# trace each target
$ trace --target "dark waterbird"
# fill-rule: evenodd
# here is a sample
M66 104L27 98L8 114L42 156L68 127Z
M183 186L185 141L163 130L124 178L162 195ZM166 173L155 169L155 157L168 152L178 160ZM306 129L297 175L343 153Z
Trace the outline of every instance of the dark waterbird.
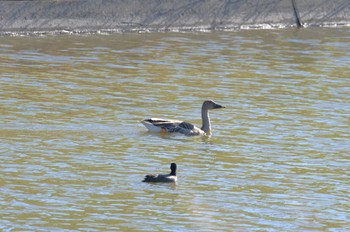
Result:
M176 171L177 167L176 163L171 163L170 167L171 171L170 174L152 174L146 175L143 181L141 182L158 182L167 183L176 182L177 180Z

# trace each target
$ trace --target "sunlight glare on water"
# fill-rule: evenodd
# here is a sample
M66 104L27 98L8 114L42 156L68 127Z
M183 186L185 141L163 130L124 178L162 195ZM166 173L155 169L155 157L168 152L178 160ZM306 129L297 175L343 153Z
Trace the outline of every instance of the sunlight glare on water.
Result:
M0 229L7 231L47 231L51 230L82 231L344 231L350 230L349 173L350 123L350 36L348 28L336 29L313 28L315 29L263 30L202 33L169 33L26 37L0 37L0 103L1 111L0 176L1 184L0 207ZM190 137L149 133L139 121L151 117L184 120L201 126L200 112L202 101L212 99L227 108L210 111L213 133L211 137ZM150 184L140 182L147 173L168 173L171 161L178 163L178 184Z

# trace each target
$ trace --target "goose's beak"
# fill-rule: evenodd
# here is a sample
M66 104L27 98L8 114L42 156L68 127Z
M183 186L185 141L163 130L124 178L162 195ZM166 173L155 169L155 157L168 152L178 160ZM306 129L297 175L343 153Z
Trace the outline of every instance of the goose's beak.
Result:
M215 104L214 109L225 108L227 107L217 104Z

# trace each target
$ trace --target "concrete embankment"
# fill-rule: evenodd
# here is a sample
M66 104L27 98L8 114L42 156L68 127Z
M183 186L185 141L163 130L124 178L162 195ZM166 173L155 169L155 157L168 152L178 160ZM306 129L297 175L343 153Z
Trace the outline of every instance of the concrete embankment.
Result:
M4 34L9 33L66 31L71 32L86 32L109 31L123 32L144 31L176 31L199 30L229 30L243 28L269 28L294 27L301 23L306 26L350 26L350 0L234 0L114 0L50 0L46 1L0 1L0 33Z

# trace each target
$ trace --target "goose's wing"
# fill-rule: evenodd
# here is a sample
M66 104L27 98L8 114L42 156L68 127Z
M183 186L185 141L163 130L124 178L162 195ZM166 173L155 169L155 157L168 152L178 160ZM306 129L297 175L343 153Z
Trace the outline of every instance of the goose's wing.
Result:
M174 132L175 128L180 124L183 122L181 121L174 120L170 120L155 118L149 118L151 119L146 119L140 122L151 131L158 132L162 132L160 131L165 130L168 132Z
M159 125L173 123L181 123L181 121L173 120L164 119L156 118L149 118L151 119L146 119L142 121L147 122L155 125Z
M163 131L164 130L170 133L176 132L189 136L199 135L204 133L202 130L196 127L192 124L187 122L174 120L169 120L156 118L152 118L150 119L146 119L142 121L141 121L143 125L147 127L150 131L159 132Z
M177 126L183 129L190 130L192 130L196 127L192 124L187 122L183 122L181 123Z
M186 122L181 122L181 123L177 125L174 132L176 132L184 134L188 136L192 136L201 134L201 130L193 125L193 124Z

